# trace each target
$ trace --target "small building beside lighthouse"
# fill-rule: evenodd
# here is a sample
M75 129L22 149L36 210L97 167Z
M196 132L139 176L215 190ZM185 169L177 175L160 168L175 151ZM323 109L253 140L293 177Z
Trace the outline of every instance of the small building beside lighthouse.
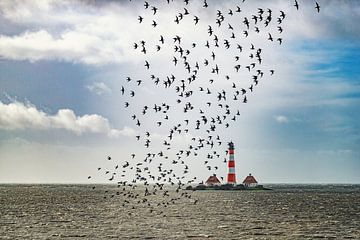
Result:
M217 186L221 185L221 183L217 177L215 176L217 175L212 175L214 176L210 176L205 183L207 186Z
M257 187L258 183L254 177L254 176L251 175L251 173L244 179L243 184L244 186L248 188Z

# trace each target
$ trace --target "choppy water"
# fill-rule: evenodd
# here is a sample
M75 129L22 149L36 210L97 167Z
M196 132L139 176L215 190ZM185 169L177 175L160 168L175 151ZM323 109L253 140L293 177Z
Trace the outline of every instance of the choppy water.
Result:
M192 192L193 198L198 198L199 202L195 205L189 201L181 201L177 204L159 208L152 213L144 206L132 210L130 206L122 207L123 197L119 196L103 199L103 192L106 187L110 191L116 191L116 187L108 186L99 186L96 190L92 190L91 186L81 185L0 185L0 239L163 239L314 239L319 238L332 239L360 239L360 185L343 186L335 185L273 185L274 191L242 191L238 192L202 191ZM161 197L156 198L151 201L161 201Z

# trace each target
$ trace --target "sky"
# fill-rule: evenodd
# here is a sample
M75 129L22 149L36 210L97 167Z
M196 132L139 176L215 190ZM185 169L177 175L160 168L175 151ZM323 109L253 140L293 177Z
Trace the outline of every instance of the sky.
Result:
M237 39L244 49L242 54L249 55L251 44L262 48L263 62L261 66L265 74L246 104L231 102L231 109L240 109L240 116L229 128L218 130L224 143L215 149L221 154L217 176L227 176L226 164L221 164L226 151L226 142L233 141L235 145L236 173L239 182L251 172L260 183L360 183L360 24L360 2L355 0L318 0L322 10L317 14L313 0L298 0L300 7L297 11L292 0L246 1L208 1L209 8L202 8L203 1L190 1L189 7L183 2L147 1L159 9L156 15L144 8L143 1L45 1L0 0L0 183L88 183L87 175L93 175L92 182L107 182L106 178L97 171L97 167L109 164L107 157L120 164L129 161L134 164L147 154L142 141L136 141L136 136L150 131L154 149L160 149L168 129L184 116L183 109L175 104L176 96L174 91L155 86L150 78L151 73L163 79L172 74L185 79L185 73L171 62L174 55L172 38L178 35L182 37L182 43L190 48L193 41L202 46L206 42L208 25L212 25L219 37L221 46L216 52L221 73L226 72L241 87L249 83L249 73L242 70L235 76L232 63L236 50L223 48L223 40L230 37L226 27L217 28L215 23L216 11L220 8L229 21L228 10L241 6L242 12L229 20L234 27ZM283 44L267 40L269 29L256 35L251 33L247 39L243 35L243 18L257 13L259 7L264 9L271 8L274 16L278 17L282 9L286 14L281 35L277 32L275 20L269 25L275 39L282 36ZM155 125L160 117L152 113L141 119L141 127L136 126L130 115L140 113L145 104L152 105L166 103L172 106L168 120L161 129ZM203 108L205 102L214 100L196 90L211 78L224 78L225 73L216 76L203 70L194 84L195 95L190 99L196 108ZM208 152L204 151L187 159L190 175L204 181L211 173L202 164ZM204 136L204 132L191 131L175 136L174 143L177 148L185 148L194 137ZM201 65L207 53L205 47L197 47L191 50L194 57ZM191 16L178 25L173 20L186 6ZM145 39L149 52L145 55L133 48L134 43ZM227 82L218 80L213 91L232 88ZM120 89L123 85L128 90L135 90L136 98L121 95ZM149 46L159 45L159 35L165 36L165 44L159 52ZM127 83L126 77L143 80L143 85L136 87L133 82ZM144 69L144 59L151 63L151 70ZM201 19L196 26L192 19L196 15ZM239 61L244 67L248 61L245 56ZM144 23L138 23L138 15L144 16ZM155 28L150 25L154 19L159 23ZM124 108L124 102L131 100L129 108ZM131 160L130 153L136 153L136 158ZM271 69L275 70L274 76L268 73ZM175 150L170 150L169 155L175 155Z

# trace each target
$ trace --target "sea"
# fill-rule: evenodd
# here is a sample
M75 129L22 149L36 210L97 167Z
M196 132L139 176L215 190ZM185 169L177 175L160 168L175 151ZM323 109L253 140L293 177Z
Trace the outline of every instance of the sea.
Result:
M271 191L191 191L184 194L171 189L166 197L159 193L150 197L147 202L138 202L144 193L143 189L131 189L129 193L114 185L97 185L94 190L92 185L18 185L9 184L0 186L0 239L360 239L360 185L301 185L275 184L263 185L272 189Z

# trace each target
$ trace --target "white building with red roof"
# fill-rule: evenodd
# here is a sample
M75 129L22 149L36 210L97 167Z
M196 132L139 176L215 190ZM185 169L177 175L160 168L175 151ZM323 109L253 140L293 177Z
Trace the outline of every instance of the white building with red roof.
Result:
M255 187L259 184L258 183L254 177L254 176L251 175L251 173L244 179L243 184L246 187Z
M217 177L215 176L217 175L212 175L214 176L210 176L205 183L206 183L207 186L212 186L221 185L221 183Z

